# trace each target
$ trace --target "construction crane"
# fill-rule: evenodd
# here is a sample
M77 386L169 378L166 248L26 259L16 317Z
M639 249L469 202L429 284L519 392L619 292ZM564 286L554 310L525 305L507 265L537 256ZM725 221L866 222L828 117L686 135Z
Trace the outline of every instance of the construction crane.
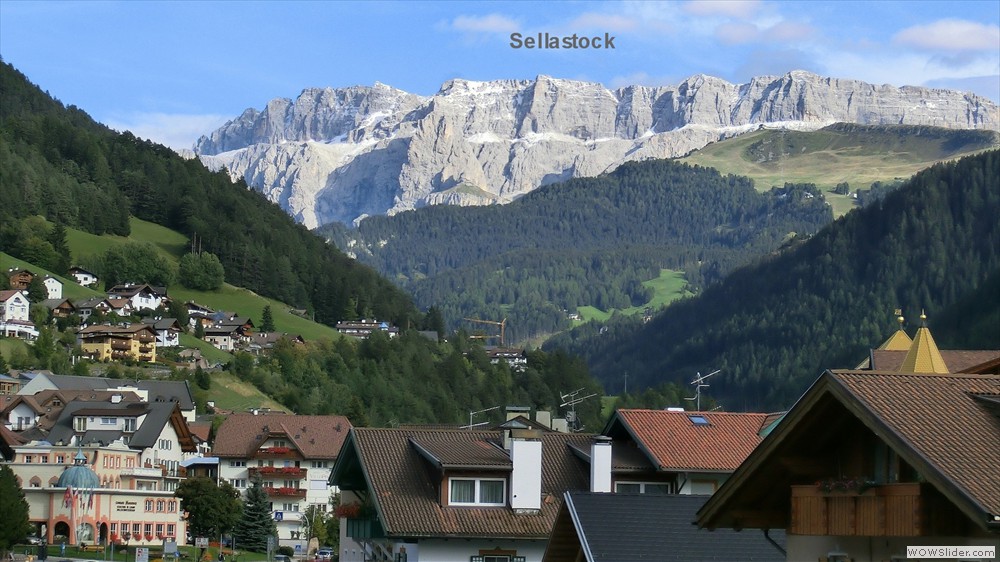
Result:
M499 334L499 347L504 347L505 343L505 332L506 318L499 322L495 321L485 320L470 318L464 318L464 320L475 323L485 324L499 326L500 333ZM496 336L477 335L469 337L482 339L496 337Z

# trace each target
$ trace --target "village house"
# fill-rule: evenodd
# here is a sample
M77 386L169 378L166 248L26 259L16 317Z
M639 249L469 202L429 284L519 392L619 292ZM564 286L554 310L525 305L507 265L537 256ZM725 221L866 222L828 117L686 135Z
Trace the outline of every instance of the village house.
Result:
M154 329L156 335L156 339L155 343L156 347L175 347L180 345L180 335L183 331L179 323L176 318L157 318L153 319L145 319L143 322Z
M926 327L920 327L896 370L883 370L884 360L873 353L875 370L830 370L823 373L740 467L698 513L698 526L712 528L787 530L787 560L856 561L904 560L909 546L997 546L1000 542L1000 389L1000 352L994 351L992 358L953 373Z
M203 340L220 350L230 352L235 351L240 340L240 333L239 335L240 326L236 325L224 326L215 325L204 328L204 333Z
M87 287L94 285L96 285L99 280L97 275L79 266L72 266L68 271L69 275L74 278L79 285Z
M527 366L528 362L524 350L519 348L497 347L489 347L485 349L487 356L490 360L491 364L497 364L501 361L506 362L514 371L523 371Z
M67 318L76 313L76 308L69 299L61 298L51 298L43 301L41 304L50 310L53 318Z
M87 322L92 314L96 312L103 314L107 314L111 312L111 306L107 299L102 297L92 297L73 301L73 305L76 307L77 313L83 322Z
M250 340L246 347L246 351L255 355L268 355L279 341L286 341L294 345L301 345L305 343L304 339L300 335L274 332L263 333L257 332L251 335Z
M47 293L47 299L61 299L63 292L63 283L59 280L51 276L46 276L42 281Z
M11 268L7 272L9 283L9 288L13 290L18 290L27 291L35 277L35 273L27 269Z
M291 546L299 556L307 553L308 545L302 530L302 517L307 508L312 506L324 513L331 509L330 496L337 491L328 484L331 471L351 427L350 421L344 416L315 416L268 413L264 414L236 414L228 416L217 430L211 454L218 458L219 478L230 483L243 494L255 478L259 478L272 502L272 514L278 529L278 546Z
M135 284L128 283L124 284L116 285L107 291L107 296L109 300L119 298L129 299L132 310L154 310L165 304L167 297L165 288L161 287L154 287L147 284Z
M39 333L30 320L30 303L26 291L16 290L0 290L0 335L7 337L19 338L31 341L37 339Z
M49 372L35 372L30 374L22 373L22 376L30 376L30 381L24 384L19 392L20 395L31 396L48 390L69 391L88 391L92 392L107 391L117 392L127 397L129 393L134 393L144 402L176 402L185 420L189 423L195 421L196 407L191 389L187 381L157 380L150 379L133 381L121 381L102 377L58 375Z
M156 362L156 333L150 325L138 324L113 325L105 324L91 325L84 328L77 333L77 340L81 347L84 355L96 361L121 360L129 358L141 362Z

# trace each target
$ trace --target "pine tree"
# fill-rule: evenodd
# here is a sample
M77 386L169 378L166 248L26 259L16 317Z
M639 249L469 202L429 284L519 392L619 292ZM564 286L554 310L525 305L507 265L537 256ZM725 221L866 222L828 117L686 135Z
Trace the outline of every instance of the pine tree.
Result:
M275 328L272 311L270 305L265 305L262 312L261 328L261 332L274 332Z
M236 543L242 549L260 552L266 551L268 537L276 535L277 529L271 514L269 498L259 477L252 479L251 487L247 490L241 519L234 529L234 536Z
M4 521L0 528L0 559L5 559L13 546L22 542L26 536L31 533L31 526L29 522L29 507L21 487L17 484L14 473L8 466L0 464L0 521Z

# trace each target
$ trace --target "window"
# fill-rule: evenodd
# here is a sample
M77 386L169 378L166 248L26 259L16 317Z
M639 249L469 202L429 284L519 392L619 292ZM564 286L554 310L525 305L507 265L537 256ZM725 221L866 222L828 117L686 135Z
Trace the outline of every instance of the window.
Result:
M450 492L450 505L505 505L505 479L475 479L453 478L449 480Z
M146 500L145 501L145 511L149 512L153 511L153 500L149 499L148 499Z
M311 466L312 464L312 468L327 468L328 466L328 461L312 461Z
M648 494L668 494L672 493L672 484L661 482L615 482L615 493Z
M176 505L177 505L176 501L172 500L168 502L168 512L175 512L176 510Z
M241 489L247 487L247 479L230 479L230 483L234 488Z
M124 432L135 432L137 425L135 418L124 418Z
M164 500L158 500L156 503L156 511L158 512L162 512L165 510L165 506L166 504Z
M24 455L24 463L29 464L33 463L33 456L31 455Z
M49 457L46 455L40 455L39 459L41 463L46 464L49 462Z
M117 418L113 417L102 417L101 420L101 425L117 425Z
M230 460L229 462L229 466L232 467L245 467L246 465L246 461L244 460Z
M65 456L63 455L57 455L56 459L56 463L59 464L65 464Z
M159 536L163 535L164 528L164 524L160 523L156 525L156 532L157 536Z
M132 534L135 536L139 535L141 531L141 524L137 523L133 523L133 530Z
M704 416L698 415L687 415L692 424L697 425L710 425L709 421Z
M111 524L110 522L110 533L112 534L116 534L117 532L118 525L116 522L112 522Z
M151 523L146 523L144 526L144 530L146 535L151 535L153 531L153 527Z
M160 439L159 442L159 448L162 450L169 450L172 448L172 444L170 440L168 439Z
M167 524L167 535L173 537L175 534L175 525L173 524Z
M84 417L74 417L74 429L79 432L87 431L87 419Z

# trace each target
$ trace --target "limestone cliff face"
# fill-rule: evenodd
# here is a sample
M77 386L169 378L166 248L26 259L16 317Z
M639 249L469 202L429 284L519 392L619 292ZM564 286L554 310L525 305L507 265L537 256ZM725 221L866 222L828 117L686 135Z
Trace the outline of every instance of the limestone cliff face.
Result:
M870 84L795 71L783 76L761 76L739 86L707 75L693 76L675 87L630 86L613 90L597 84L540 76L532 81L449 81L432 97L416 96L388 86L306 89L296 100L274 99L262 110L251 109L198 141L195 152L210 167L227 169L234 178L242 178L310 228L333 221L351 222L367 215L390 214L427 205L504 203L547 183L606 172L629 160L674 157L764 125L810 129L836 122L925 125L971 129L1000 129L998 106L985 98L953 91Z

